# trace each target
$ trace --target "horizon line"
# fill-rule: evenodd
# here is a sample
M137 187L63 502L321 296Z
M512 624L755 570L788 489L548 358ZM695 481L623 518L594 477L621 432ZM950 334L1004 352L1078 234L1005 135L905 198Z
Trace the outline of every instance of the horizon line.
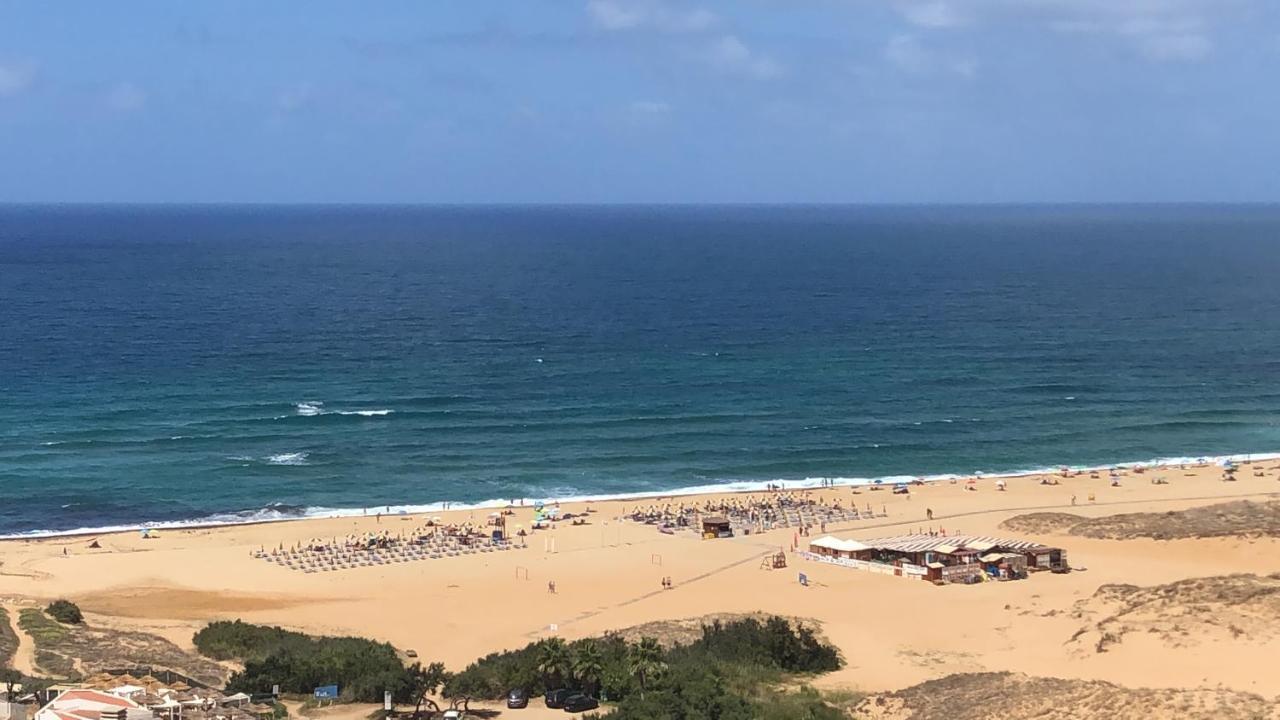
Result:
M1047 207L1161 207L1184 206L1215 207L1265 207L1280 206L1280 200L1217 201L1213 200L1110 201L966 201L944 202L922 201L885 202L773 201L718 201L714 202L678 201L615 201L601 202L579 201L551 202L487 201L441 202L387 201L80 201L0 201L0 208L53 207L286 207L451 208L634 208L657 207L688 208L732 207L766 207L891 208Z

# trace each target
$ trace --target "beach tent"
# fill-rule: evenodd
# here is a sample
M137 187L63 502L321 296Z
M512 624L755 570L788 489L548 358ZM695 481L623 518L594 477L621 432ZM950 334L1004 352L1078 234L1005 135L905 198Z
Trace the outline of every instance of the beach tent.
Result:
M146 689L143 687L131 684L125 684L115 687L110 690L111 694L119 696L127 696L142 692Z

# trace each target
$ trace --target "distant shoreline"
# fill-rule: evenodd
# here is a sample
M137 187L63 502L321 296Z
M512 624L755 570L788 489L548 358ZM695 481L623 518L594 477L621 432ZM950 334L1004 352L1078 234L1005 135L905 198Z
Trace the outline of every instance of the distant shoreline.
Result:
M239 519L224 514L179 521L150 522L61 530L41 530L0 535L0 543L24 541L40 541L135 532L143 530L173 531L248 526L340 518L354 518L380 515L393 517L461 512L547 504L619 503L670 498L769 492L769 486L780 485L783 491L800 491L836 487L858 487L916 482L936 483L977 477L985 480L1059 474L1064 468L1073 473L1105 471L1114 468L1136 468L1153 469L1183 466L1206 467L1230 461L1239 463L1280 459L1280 451L1207 456L1181 456L1083 466L1058 466L996 472L949 473L923 476L897 475L874 478L809 478L798 480L739 481L713 485L692 486L663 491L517 499L514 506L510 500L494 499L470 503L446 501L417 505L393 505L361 508L303 508L301 513L287 513L265 508Z

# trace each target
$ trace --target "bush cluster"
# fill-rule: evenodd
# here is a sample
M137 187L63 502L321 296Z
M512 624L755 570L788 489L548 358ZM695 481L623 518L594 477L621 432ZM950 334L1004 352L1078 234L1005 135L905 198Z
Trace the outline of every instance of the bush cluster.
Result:
M64 599L60 599L51 603L46 607L45 612L51 617L61 623L71 625L82 624L83 618L81 611L76 604Z
M415 700L413 678L391 645L355 637L315 637L274 627L259 626L236 621L213 622L195 634L193 642L202 654L217 660L235 660L243 663L244 670L233 675L227 686L229 690L250 693L269 693L277 683L283 693L310 695L317 686L338 684L342 699L357 702L381 702L384 690L391 690L396 702L409 703Z
M214 659L240 661L245 668L230 679L228 690L263 694L278 684L284 693L309 695L316 686L338 684L342 700L379 703L385 690L391 690L396 703L414 705L422 694L443 685L444 696L499 700L512 688L523 688L536 695L557 687L580 691L618 703L607 716L612 720L748 720L767 716L779 720L833 720L842 717L840 711L825 704L817 693L782 693L770 689L788 676L837 670L842 664L836 649L820 640L810 629L776 617L763 621L747 619L704 626L698 639L666 649L650 638L634 643L615 636L567 642L554 637L514 651L491 654L452 676L440 664L404 666L391 645L352 637L315 637L278 628L235 622L214 622L196 634L193 641L201 653Z
M760 690L785 675L824 672L838 669L842 662L835 648L820 641L811 629L774 617L763 622L753 619L707 625L697 641L665 649L650 640L632 644L614 636L566 643L553 638L513 651L490 654L452 677L445 685L445 695L499 699L511 688L522 687L536 694L561 687L601 694L619 705L608 717L612 720L645 720L656 717L677 720L743 720L760 717L801 717L817 720L842 717L840 712L823 704L817 695L788 697Z

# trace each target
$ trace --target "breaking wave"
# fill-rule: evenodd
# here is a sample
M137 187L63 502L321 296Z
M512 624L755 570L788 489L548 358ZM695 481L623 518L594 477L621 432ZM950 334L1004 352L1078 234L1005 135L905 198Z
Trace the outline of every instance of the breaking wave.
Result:
M602 502L721 493L764 491L768 486L780 484L791 490L836 486L857 486L915 481L940 482L981 475L987 478L1028 476L1055 472L1063 467L1082 472L1120 468L1209 464L1228 462L1280 460L1280 453L1252 453L1217 456L1185 456L1097 465L1062 466L990 471L977 470L924 476L894 475L871 478L847 477L818 477L761 481L733 480L669 489L651 489L628 493L604 494L580 494L575 487L556 487L546 497L517 499L528 505L538 502ZM356 517L378 513L396 515L431 513L445 511L456 511L505 507L512 502L508 499L492 499L466 503L443 501L421 504L407 504L349 508L293 505L276 502L260 508L217 513L182 521L138 523L73 529L39 530L3 535L0 539L52 537L130 531L142 528L173 529L260 523L316 518ZM306 463L306 451L268 456L264 461L278 465L301 465ZM244 455L234 459L253 460Z

